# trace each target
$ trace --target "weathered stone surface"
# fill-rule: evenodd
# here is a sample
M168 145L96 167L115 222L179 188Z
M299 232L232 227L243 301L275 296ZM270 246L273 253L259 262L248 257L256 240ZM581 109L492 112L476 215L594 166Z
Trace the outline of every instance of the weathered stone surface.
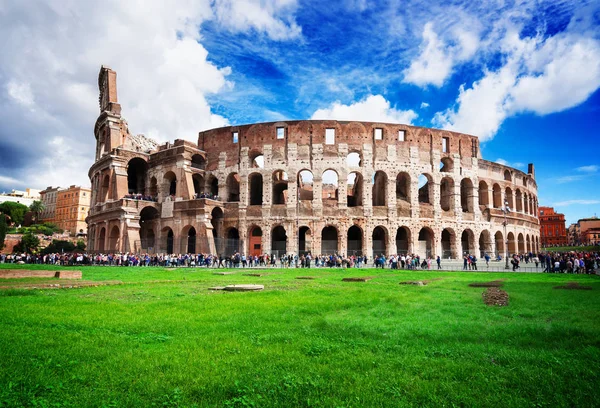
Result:
M216 286L214 287L209 287L208 290L216 291L220 291L225 290L225 286Z
M8 279L17 278L23 278L38 277L49 278L72 279L82 279L82 272L77 270L58 271L36 270L24 270L8 269L6 270L0 270L0 278Z
M224 288L225 291L240 291L244 292L247 291L259 291L264 289L264 285L244 284L238 284L236 285L229 285Z

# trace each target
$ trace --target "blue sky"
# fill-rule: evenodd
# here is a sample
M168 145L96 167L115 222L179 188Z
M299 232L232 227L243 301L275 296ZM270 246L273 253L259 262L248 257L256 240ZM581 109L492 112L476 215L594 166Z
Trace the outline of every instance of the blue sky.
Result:
M469 1L387 1L351 0L332 2L284 0L181 0L176 8L160 0L85 2L6 0L0 3L0 35L7 40L0 45L3 57L0 72L0 190L89 183L86 176L94 154L93 124L97 115L97 73L102 63L117 70L120 102L132 133L143 133L160 141L182 138L195 141L198 131L218 126L287 119L330 118L401 122L420 126L446 128L480 137L483 157L525 170L528 163L535 163L540 205L549 205L566 214L568 223L600 213L600 131L600 1L549 1L535 0L473 2Z

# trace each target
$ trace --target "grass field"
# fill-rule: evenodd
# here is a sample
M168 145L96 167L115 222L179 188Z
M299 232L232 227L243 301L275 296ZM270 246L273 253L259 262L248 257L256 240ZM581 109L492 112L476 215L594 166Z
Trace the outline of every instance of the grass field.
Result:
M336 407L435 406L597 406L600 399L600 278L596 276L543 274L431 272L311 269L268 270L269 276L245 276L246 269L227 276L212 275L212 270L191 269L83 267L84 281L122 281L120 285L67 289L22 290L20 286L59 282L54 279L27 279L0 281L0 396L0 407L84 407L269 406L290 407L315 406ZM502 278L511 303L506 307L484 306L481 288L468 287L469 283L490 281ZM264 283L265 291L252 293L209 292L208 287L236 283ZM594 290L557 290L553 287L573 280ZM341 282L347 276L375 276L369 282ZM401 281L435 279L426 286L399 285ZM314 280L294 279L309 274Z

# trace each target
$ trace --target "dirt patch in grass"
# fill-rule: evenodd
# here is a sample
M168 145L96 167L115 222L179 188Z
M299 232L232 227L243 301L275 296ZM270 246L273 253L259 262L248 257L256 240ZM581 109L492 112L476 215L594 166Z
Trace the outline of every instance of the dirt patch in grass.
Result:
M503 281L501 280L494 280L496 281L484 282L477 282L469 284L468 286L473 287L478 287L495 288L502 287L503 285Z
M368 277L351 277L343 278L342 281L347 282L366 282L373 279L375 277L371 276L366 276Z
M592 287L588 286L583 286L576 282L567 282L565 285L561 286L555 286L554 289L558 289L575 290L592 290Z
M443 279L444 278L433 278L433 279L414 281L406 281L400 282L400 285L406 285L425 286L429 284L429 283Z
M62 289L75 288L94 287L112 285L120 285L124 283L120 281L78 281L80 282L56 283L41 283L19 284L8 286L0 286L0 289Z
M317 278L310 276L299 276L294 279L309 280L313 280Z
M486 305L493 306L508 306L509 300L509 296L507 292L496 287L490 287L482 293L483 300Z
M260 277L266 276L270 274L264 273L244 273L243 275L245 276Z

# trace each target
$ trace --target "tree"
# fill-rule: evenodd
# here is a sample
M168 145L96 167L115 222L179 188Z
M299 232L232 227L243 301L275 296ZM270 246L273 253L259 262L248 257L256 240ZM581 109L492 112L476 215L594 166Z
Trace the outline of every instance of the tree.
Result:
M40 241L37 236L34 235L30 232L28 232L22 236L20 243L15 246L14 251L15 252L32 253L39 247Z
M44 254L55 253L69 252L74 250L75 246L72 242L63 240L53 240L51 244L49 245L42 251Z
M76 244L76 248L80 250L85 251L86 247L86 244L84 240L80 239L79 239Z
M0 213L0 249L1 251L4 247L4 243L6 234L8 227L7 227L5 215Z
M25 213L28 211L28 207L22 204L14 202L7 202L0 203L0 212L3 213L9 217L11 222L15 225L19 225L23 223Z
M45 210L45 206L41 201L37 200L36 200L29 206L29 210L33 213L34 217L34 222L38 224L40 214Z

